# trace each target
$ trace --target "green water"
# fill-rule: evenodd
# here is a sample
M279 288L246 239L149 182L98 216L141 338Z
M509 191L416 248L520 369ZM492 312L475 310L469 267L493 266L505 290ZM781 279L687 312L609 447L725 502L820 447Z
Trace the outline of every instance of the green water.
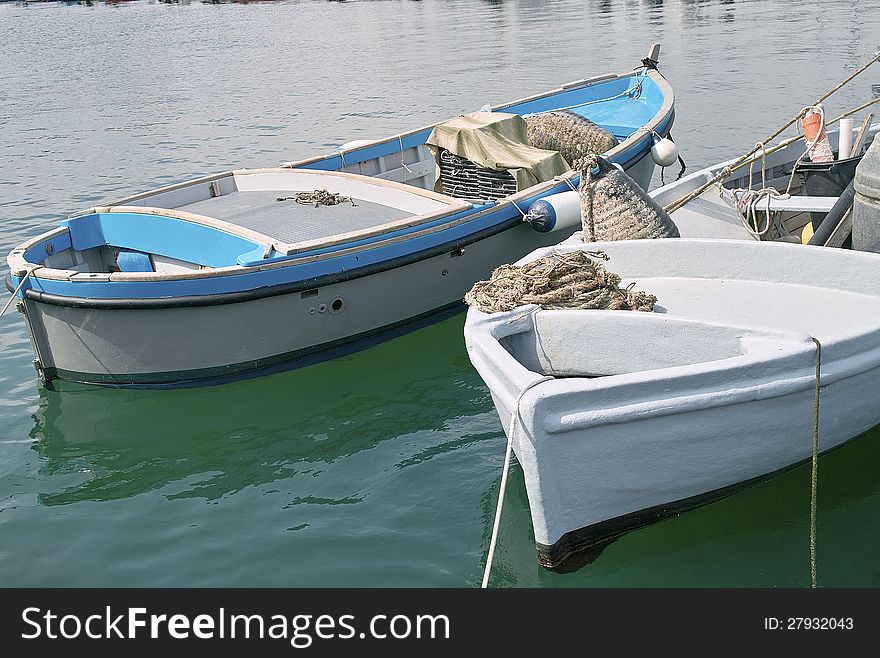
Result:
M265 586L389 585L456 586L477 584L488 537L503 449L503 437L486 390L467 362L461 339L461 316L349 357L284 374L224 386L178 391L43 391L20 433L5 443L0 510L0 582L20 585ZM808 584L809 470L803 468L725 500L629 534L608 547L593 564L568 575L550 573L536 566L528 504L521 471L515 466L508 491L493 584L556 586L800 586ZM880 586L880 562L875 549L880 536L880 445L876 431L821 459L818 556L821 582L829 586Z
M482 551L484 516L490 513L488 499L497 471L498 424L478 378L470 371L461 342L461 321L457 319L354 356L280 375L225 386L177 391L118 391L89 389L72 392L42 392L23 443L4 447L19 463L3 480L5 499L1 516L4 555L0 573L4 582L93 585L278 585L387 584L456 585L476 576Z
M773 2L559 2L294 2L268 5L167 7L143 2L122 8L0 6L0 154L0 245L6 250L70 212L106 198L232 167L264 165L328 150L344 140L388 134L484 104L535 93L566 80L635 66L652 40L664 43L662 66L677 92L676 136L692 169L726 158L747 147L866 59L880 41L880 3L807 3L789 14ZM0 584L32 586L476 586L481 578L503 458L504 438L487 390L467 360L459 316L351 356L287 373L222 386L170 391L128 391L68 387L59 393L38 389L25 329L14 312L0 320ZM506 500L492 585L559 587L622 586L808 586L809 471L805 467L714 504L628 534L576 573L555 574L537 567L523 475L514 464ZM880 586L880 435L875 431L819 460L818 571L821 586ZM804 38L829 46L821 68L804 61ZM879 71L844 95L832 111L854 106ZM561 54L578 64L559 69Z

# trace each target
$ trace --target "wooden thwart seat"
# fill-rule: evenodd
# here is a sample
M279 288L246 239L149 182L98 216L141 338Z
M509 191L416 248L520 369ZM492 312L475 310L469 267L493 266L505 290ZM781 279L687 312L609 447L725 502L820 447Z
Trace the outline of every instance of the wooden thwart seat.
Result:
M770 197L770 212L829 212L838 199L837 197L811 196L797 196L778 198ZM755 210L760 211L766 211L767 207L767 199L761 199L755 206Z

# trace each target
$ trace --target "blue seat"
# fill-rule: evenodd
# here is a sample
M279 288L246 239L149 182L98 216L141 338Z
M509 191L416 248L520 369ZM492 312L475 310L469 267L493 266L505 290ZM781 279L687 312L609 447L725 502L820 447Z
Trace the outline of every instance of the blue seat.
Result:
M117 259L117 264L121 272L152 272L154 269L149 254L141 252L124 249L119 249Z

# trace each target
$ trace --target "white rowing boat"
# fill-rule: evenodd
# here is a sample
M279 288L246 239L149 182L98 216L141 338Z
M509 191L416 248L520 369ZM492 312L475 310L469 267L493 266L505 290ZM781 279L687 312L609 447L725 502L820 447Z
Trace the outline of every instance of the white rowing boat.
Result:
M490 390L500 418L524 473L540 562L556 567L570 554L666 516L705 503L798 464L810 458L817 387L816 366L821 366L820 450L829 450L880 422L880 254L788 244L696 239L670 239L611 242L548 248L532 253L523 262L561 250L601 249L610 256L607 267L659 298L654 311L540 310L533 306L491 315L470 308L464 333L470 358Z
M523 470L540 563L555 568L576 552L601 545L629 530L719 498L798 465L812 456L814 429L818 429L818 450L827 451L880 423L880 254L802 245L801 233L816 213L823 224L839 206L839 198L804 194L805 176L796 166L804 144L794 143L764 157L763 176L744 168L732 171L671 215L682 238L584 243L579 233L556 246L537 250L517 263L523 265L548 256L563 262L567 253L603 251L610 258L605 267L658 299L651 312L608 310L544 310L532 304L492 314L470 307L464 334L470 359L489 388L503 426ZM663 206L698 190L734 163L733 159L695 173L650 194ZM744 192L760 189L780 192L767 194L750 210ZM573 199L546 199L561 211L576 206ZM865 159L880 172L880 151L874 147ZM834 229L823 244L843 244L842 231ZM859 170L855 183L875 179ZM838 134L828 134L836 147Z

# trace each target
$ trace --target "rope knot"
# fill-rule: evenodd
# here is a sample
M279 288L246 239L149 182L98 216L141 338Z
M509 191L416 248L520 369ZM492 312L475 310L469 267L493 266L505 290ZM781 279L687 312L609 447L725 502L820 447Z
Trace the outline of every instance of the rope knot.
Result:
M589 154L575 161L574 168L581 172L580 193L584 199L582 203L582 229L588 237L590 242L596 242L594 211L593 177L601 173L604 160L595 154Z

